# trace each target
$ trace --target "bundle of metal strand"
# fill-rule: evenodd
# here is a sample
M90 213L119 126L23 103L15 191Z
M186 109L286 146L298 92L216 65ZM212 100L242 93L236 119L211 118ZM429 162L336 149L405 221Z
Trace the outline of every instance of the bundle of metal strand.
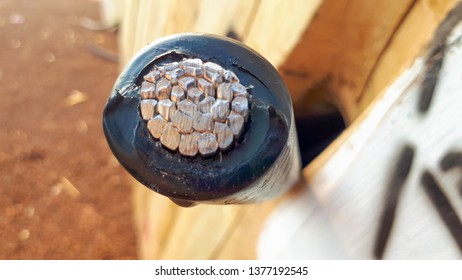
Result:
M154 139L160 141L164 147L172 151L178 150L182 156L193 157L199 154L204 157L216 155L218 150L227 151L231 149L234 141L238 141L249 115L249 94L245 86L239 83L239 79L232 71L224 69L217 64L210 62L204 62L200 59L195 58L156 66L144 77L140 92L141 97L140 112L142 117L147 123L147 127Z

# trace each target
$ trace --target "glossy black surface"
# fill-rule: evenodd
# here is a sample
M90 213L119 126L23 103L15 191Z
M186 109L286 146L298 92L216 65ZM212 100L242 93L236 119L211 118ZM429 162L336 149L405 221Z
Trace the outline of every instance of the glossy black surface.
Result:
M103 126L108 143L117 159L137 180L151 189L176 200L195 201L215 201L238 192L253 185L256 180L263 175L276 160L287 142L292 112L292 106L287 89L277 72L270 63L252 50L231 39L199 34L182 34L157 41L140 51L125 68L116 83L104 111ZM250 118L241 142L228 152L206 159L199 156L192 159L183 157L176 153L172 153L162 148L160 142L153 140L139 114L139 87L145 74L151 69L154 64L161 65L168 62L179 61L185 57L198 58L216 63L236 74L243 85L252 87L250 102L251 109Z

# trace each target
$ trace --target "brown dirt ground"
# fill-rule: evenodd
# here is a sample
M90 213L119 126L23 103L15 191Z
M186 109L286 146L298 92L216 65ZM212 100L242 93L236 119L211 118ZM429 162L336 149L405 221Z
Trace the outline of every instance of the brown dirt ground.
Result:
M136 259L136 244L130 202L129 178L112 155L104 138L101 122L102 112L109 92L119 72L117 64L100 58L88 51L87 44L94 44L116 52L116 34L112 32L98 32L86 30L80 26L79 19L83 17L99 19L98 1L82 0L61 0L57 1L37 0L0 0L0 137L0 259Z

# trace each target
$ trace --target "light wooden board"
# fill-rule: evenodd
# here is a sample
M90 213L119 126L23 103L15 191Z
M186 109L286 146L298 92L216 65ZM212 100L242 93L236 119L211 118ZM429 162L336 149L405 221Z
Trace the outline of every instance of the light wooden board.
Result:
M416 56L423 51L425 44L440 21L456 1L428 1L424 0L386 1L347 1L325 0L321 5L313 21L291 53L281 67L282 76L289 86L297 112L301 112L320 95L322 99L337 106L343 114L348 124L352 122L401 71L411 63ZM359 104L360 98L364 102Z
M411 65L417 55L422 54L426 47L428 42L439 24L449 11L458 2L455 0L446 0L444 1L416 1L411 10L409 10L408 15L403 19L399 29L396 29L394 37L388 42L388 47L383 50L368 78L362 91L356 101L358 114L364 111L384 88L397 78L404 69Z
M300 0L282 1L266 0L262 0L255 15L248 34L244 35L243 42L256 50L267 59L276 67L285 61L287 56L291 53L293 48L297 43L320 5L321 0L314 0L310 1Z
M224 36L230 31L234 31L238 36L242 36L246 32L259 1L245 1L241 0L225 1L195 0L190 1L172 0L161 0L157 1L145 0L141 0L131 1L125 0L126 7L121 26L120 46L121 46L122 65L125 65L133 55L146 45L162 37L176 33L191 32L200 32L216 34Z
M104 26L109 27L115 27L119 25L122 20L125 8L126 8L125 3L126 5L125 0L101 0L100 3L101 7L100 12L101 10L101 21Z
M297 0L278 2L268 0L254 1L218 1L202 0L188 1L187 10L183 1L127 1L121 28L121 60L123 65L142 47L160 37L180 32L200 31L222 35L232 31L247 44L261 53L276 66L282 64L282 74L290 89L296 105L306 106L316 98L336 104L345 115L349 124L373 101L393 79L417 54L429 39L425 36L417 36L407 42L399 37L412 37L412 28L404 28L422 23L422 34L432 32L454 1L360 1L301 1ZM262 204L241 206L201 206L190 209L179 208L167 199L134 182L133 191L134 217L139 238L138 242L140 258L147 259L165 258L170 259L233 259L238 258L249 259L257 257L257 243L265 219L272 210L289 196ZM320 170L343 145L333 146L307 170ZM399 52L405 42L410 43L406 57L390 64L385 61ZM302 228L307 224L319 223L326 224L328 220L319 216L313 220L294 221ZM338 142L343 144L352 136L352 132L343 135ZM337 256L348 256L348 251L338 250ZM439 17L426 18L434 9ZM277 240L278 246L285 237L280 235ZM360 122L354 122L351 127L358 128ZM329 240L329 232L325 231L324 239ZM305 192L294 197L308 197ZM214 9L212 14L204 7L210 7ZM274 258L282 255L271 253ZM302 200L294 206L306 203ZM367 98L361 98L363 91ZM271 229L271 222L266 226ZM407 19L411 15L414 20Z
M396 212L384 250L383 259L462 259L462 249L461 245L462 235L460 220L462 216L462 169L454 169L444 173L441 167L441 160L451 152L462 152L462 111L459 106L462 102L462 70L462 22L454 30L447 40L449 49L432 57L430 62L444 56L441 73L431 73L438 79L432 101L427 112L419 112L418 105L422 96L422 82L431 64L426 63L427 57L420 58L395 81L360 120L345 133L347 137L338 139L336 151L328 156L327 160L316 168L308 167L305 171L308 186L301 195L286 202L275 210L267 222L259 243L259 257L265 259L310 258L345 259L369 259L377 257L378 236L383 230L383 214L390 205L390 194L395 176L394 171L399 164L403 147L407 146L415 151L410 172L396 195ZM427 193L422 182L425 171L431 172L455 212L452 218L456 222L448 226L437 209L442 202L434 203L435 196ZM281 240L282 245L274 246L274 239ZM459 18L462 18L461 8ZM455 236L450 231L456 231Z
M349 124L355 118L355 98L360 94L365 82L381 53L387 46L388 41L392 38L396 29L398 29L402 20L412 8L413 0L395 1L365 1L359 0L347 1L325 0L321 5L314 20L306 30L301 39L281 67L282 76L289 86L297 111L302 111L306 104L317 92L339 107Z

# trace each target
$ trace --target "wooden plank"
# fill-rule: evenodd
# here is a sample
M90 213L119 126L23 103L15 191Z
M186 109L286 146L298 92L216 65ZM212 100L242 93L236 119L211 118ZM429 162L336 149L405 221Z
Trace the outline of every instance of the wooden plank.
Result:
M246 31L246 26L253 20L251 16L252 12L254 12L255 7L258 6L259 1L248 1L238 0L222 2L223 1L206 0L202 0L199 7L197 19L194 28L195 32L200 32L214 34L226 35L231 31L235 33L239 38L243 37Z
M134 27L133 31L135 35L134 40L134 47L133 51L136 52L146 45L147 45L145 34L147 31L151 30L151 26L153 19L155 20L159 18L162 14L160 9L153 9L153 11L149 11L153 4L151 0L140 0L139 1L136 19L136 24ZM162 1L158 3L160 7L163 2Z
M257 257L256 247L263 223L264 219L256 219L255 217L266 217L274 207L274 202L266 202L266 203L255 205L250 205L238 206L240 210L236 213L236 217L231 227L227 230L226 235L219 247L215 248L214 255L212 255L212 259L256 259Z
M438 31L430 49L425 56L418 59L387 88L364 114L357 119L326 153L303 171L310 185L302 194L280 206L270 217L262 235L259 251L261 258L281 259L294 258L335 258L369 259L374 258L399 259L460 259L462 255L462 233L461 165L457 163L462 156L462 127L459 121L462 117L460 89L462 85L460 66L462 62L462 3ZM277 236L284 246L276 246L271 242ZM286 219L293 219L287 224Z
M244 36L245 28L251 20L254 7L258 5L258 1L250 2L242 0L226 1L195 0L186 2L179 0L161 0L157 1L143 0L139 0L126 3L126 8L122 24L121 40L120 41L122 57L122 65L125 65L132 56L143 47L155 40L165 36L177 33L190 32L200 32L225 35L232 30L240 37Z
M242 0L235 0L239 2L235 7L235 12L234 16L235 20L231 23L230 30L234 31L237 34L241 41L245 39L248 35L254 21L256 13L257 13L260 5L261 0L248 1Z
M191 27L195 26L199 12L201 1L199 0L188 1L187 5L183 0L176 0L172 1L168 1L168 7L164 15L166 19L161 22L163 23L158 29L158 36L161 37L167 35L191 31Z
M257 259L257 245L259 242L260 234L264 228L265 220L263 217L267 217L276 207L290 198L298 196L302 186L303 186L307 183L301 178L294 188L287 194L277 199L258 204L246 205L238 206L239 210L237 213L237 218L232 226L228 231L228 234L222 243L220 247L215 250L215 254L211 257L214 259Z
M163 21L167 4L169 4L164 1L158 1L140 0L140 3L138 7L138 13L136 21L133 27L133 32L135 33L134 46L131 56L137 52L146 45L150 42L149 38L153 37L153 33L159 28Z
M340 109L349 124L357 115L356 100L364 85L380 54L387 46L388 42L413 4L414 0L396 1L363 1L359 0L347 1L325 0L321 5L315 17L280 69L292 95L295 106L296 113L305 111L310 98L317 93L322 95L324 100L333 103Z
M248 35L243 38L243 42L256 50L267 59L276 67L280 65L291 51L308 25L313 16L317 10L321 2L320 0L310 1L298 0L280 1L262 0L258 6L258 10L253 21Z
M357 101L358 107L357 109L358 113L364 111L384 88L399 76L401 72L412 63L414 58L423 52L430 38L443 18L447 15L448 11L454 7L456 0L451 0L447 1L417 1L393 37L388 46L378 60L375 67L371 72L370 76L362 92Z
M178 207L172 207L172 202L167 198L159 196L153 196L151 191L134 181L132 185L132 198L134 221L138 239L138 254L140 259L158 259L160 254L163 252L166 242L169 240L170 232L174 224L177 213Z
M425 3L416 3L410 11L408 11L408 16L394 33L394 37L390 39L390 43L387 48L383 52L383 56L379 61L371 74L371 81L367 87L365 87L364 101L360 96L358 100L362 101L358 106L357 114L360 114L358 118L349 125L348 129L341 134L329 147L308 166L305 169L305 174L312 174L316 173L318 169L323 167L326 163L351 136L354 131L359 127L364 119L370 114L374 101L381 97L389 84L393 81L393 77L397 77L401 73L402 69L410 66L409 63L414 61L415 59L423 50L422 48L428 44L431 35L423 35L419 38L413 36L414 32L420 34L420 32L415 31L415 26L421 26L432 34L451 8L453 8L457 1L436 1L439 5L428 6L426 1L422 1ZM413 58L401 57L400 53L405 53ZM418 38L413 40L408 40L405 38ZM428 16L433 13L436 16ZM380 72L384 74L379 76ZM390 63L386 62L391 59ZM439 21L435 22L437 18Z
M134 53L134 42L135 34L134 30L138 11L139 0L133 0L128 3L125 0L125 8L120 26L120 34L118 42L119 46L119 54L121 58L120 63L121 68L127 63Z
M178 213L175 218L174 226L169 232L169 238L165 247L160 256L161 259L211 259L224 240L226 239L229 229L234 226L240 210L240 206L234 205L222 207L217 207L213 205L200 205L193 208L177 208Z
M101 6L100 12L101 18L101 22L103 26L110 27L116 27L121 21L122 20L125 8L126 1L124 0L101 0L100 4Z

